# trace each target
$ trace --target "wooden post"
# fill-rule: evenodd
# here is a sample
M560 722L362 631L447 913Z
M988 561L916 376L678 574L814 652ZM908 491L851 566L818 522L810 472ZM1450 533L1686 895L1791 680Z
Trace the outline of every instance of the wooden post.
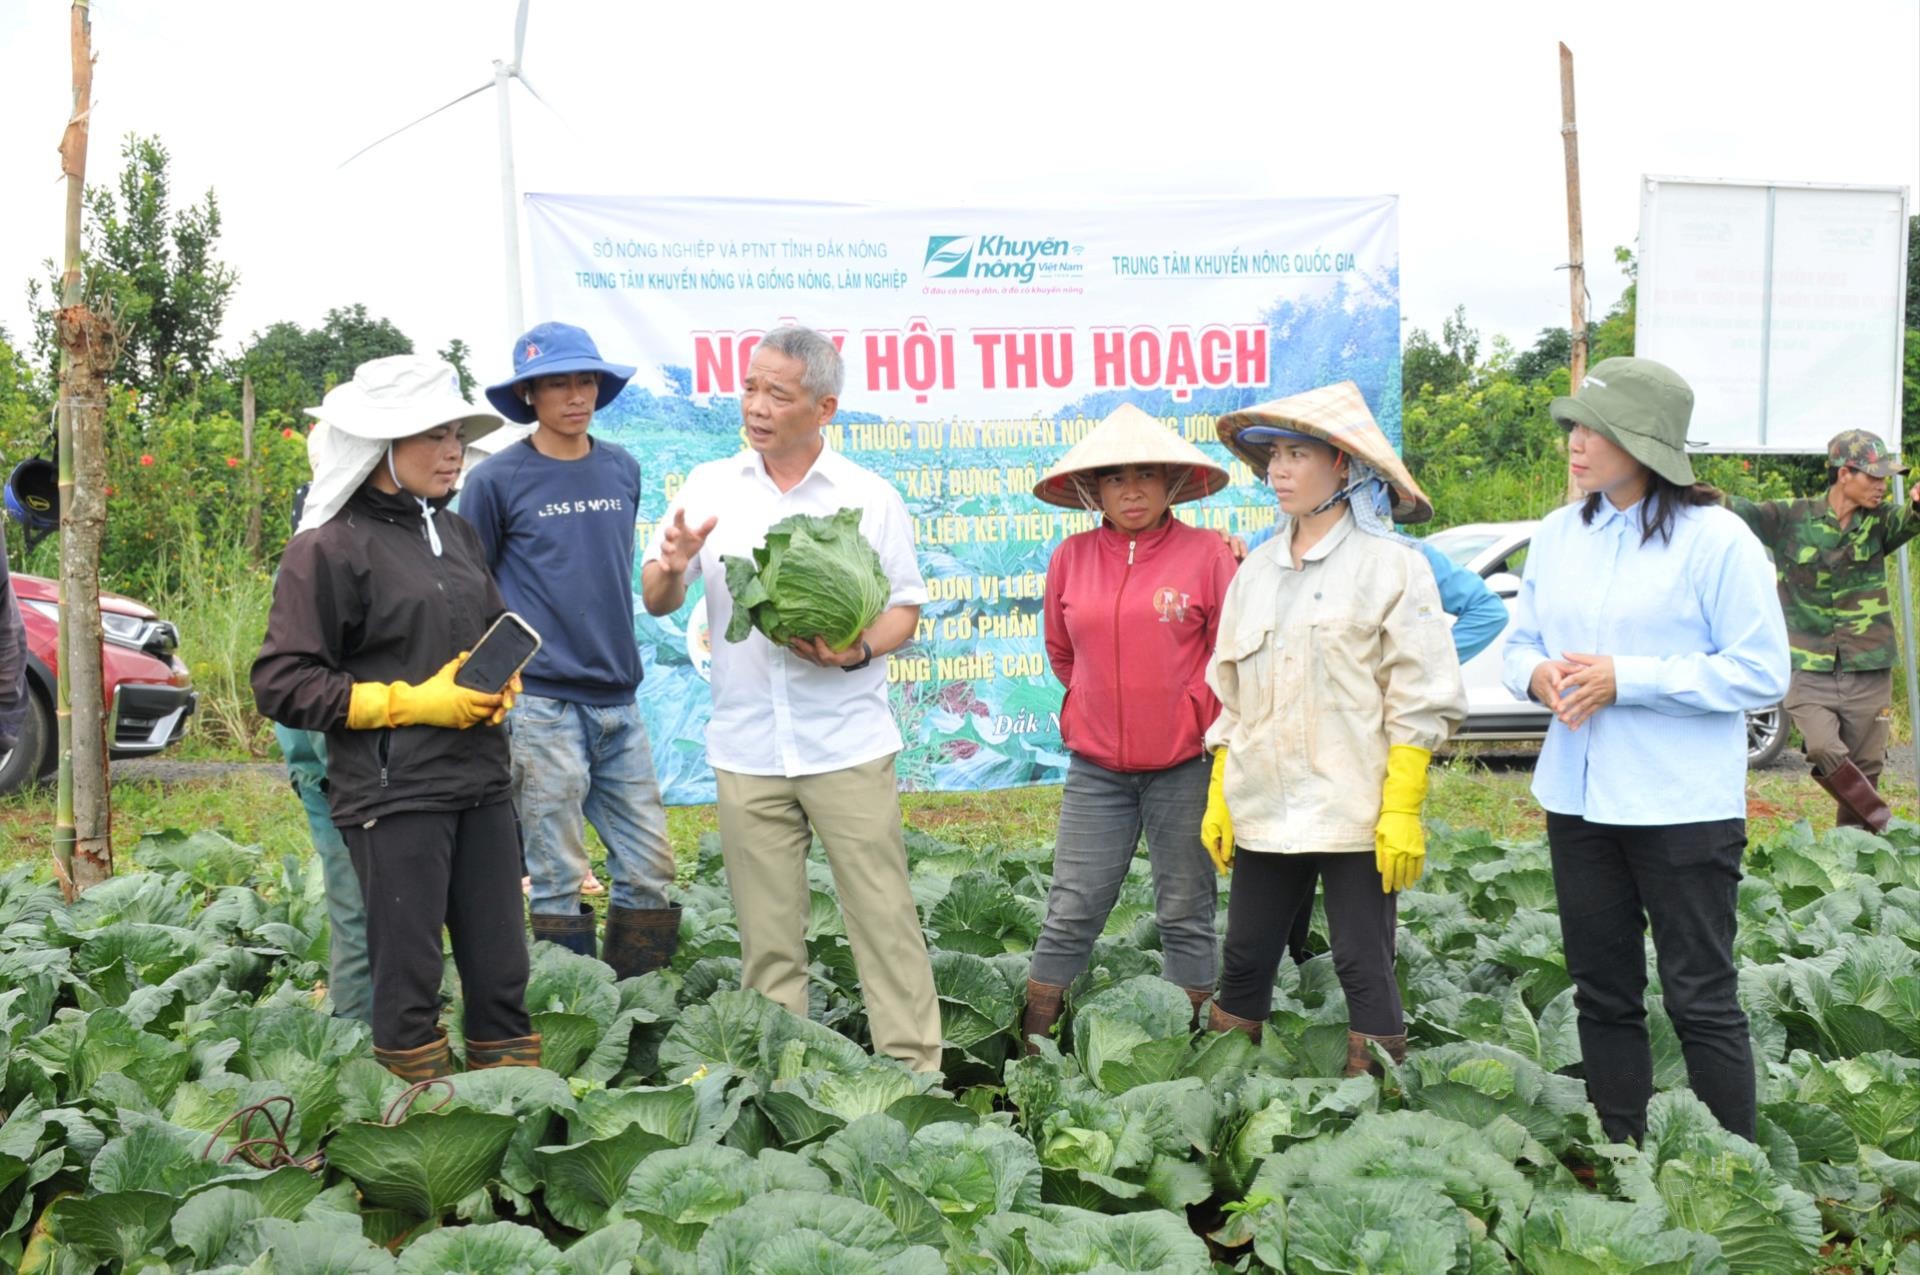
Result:
M59 148L68 185L61 301L54 322L61 358L58 421L61 536L59 593L60 633L57 713L60 749L60 773L54 847L57 875L68 900L112 875L108 778L109 731L102 665L98 575L99 550L105 523L104 408L107 376L118 356L117 336L111 319L92 310L84 293L81 235L93 63L88 0L74 0L69 14L73 107Z
M247 477L248 507L245 530L245 545L249 560L258 565L262 530L261 504L262 500L261 481L255 461L254 443L256 415L254 390L250 375L243 377L242 398L243 461Z
M1563 141L1566 184L1569 245L1569 276L1571 311L1570 334L1570 392L1577 391L1585 375L1588 358L1588 336L1586 326L1586 298L1573 63L1572 53L1564 43L1559 43L1559 52ZM1568 474L1568 501L1578 499L1581 493Z

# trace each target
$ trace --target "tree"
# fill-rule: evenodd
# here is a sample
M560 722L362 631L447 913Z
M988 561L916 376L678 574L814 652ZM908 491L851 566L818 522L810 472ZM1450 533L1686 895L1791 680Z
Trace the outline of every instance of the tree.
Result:
M453 338L448 346L437 352L439 357L451 364L457 372L461 396L471 399L477 380L469 370L468 360L471 356L471 350L461 338Z
M307 329L292 321L278 322L255 334L231 371L232 380L248 374L253 377L259 410L290 419L296 417L302 408L317 405L328 390L351 377L358 364L374 358L414 352L414 343L388 319L370 316L364 304L329 310L319 328Z
M1920 215L1914 215L1909 220L1906 305L1905 314L1905 326L1909 329L1920 329Z
M122 334L122 352L111 382L134 389L160 407L178 397L181 380L214 373L221 362L214 345L238 276L215 255L222 226L217 198L210 188L200 203L176 211L172 206L168 151L158 138L130 134L124 142L117 190L93 186L86 193L85 255L82 291L93 303L109 307ZM54 353L53 304L59 293L52 262L48 261L47 305L42 305L39 284L29 284L29 301L35 316L35 354L47 364Z
M1436 393L1444 393L1468 382L1473 376L1478 355L1480 334L1467 324L1464 305L1460 305L1443 323L1440 343L1422 329L1415 328L1407 335L1402 357L1403 399L1418 397L1424 386Z
M1557 368L1568 368L1571 362L1572 344L1570 331L1562 326L1541 330L1534 347L1518 355L1513 361L1512 372L1521 383L1531 384L1544 378Z
M1598 324L1589 323L1589 368L1607 357L1634 355L1635 349L1637 298L1637 262L1632 249L1617 245L1614 252L1616 262L1629 281L1620 298Z

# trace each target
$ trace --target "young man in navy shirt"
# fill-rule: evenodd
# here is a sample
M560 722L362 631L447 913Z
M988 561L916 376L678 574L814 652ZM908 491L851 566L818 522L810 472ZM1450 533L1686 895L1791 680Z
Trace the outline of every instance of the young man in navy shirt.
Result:
M604 362L588 332L568 324L547 323L534 327L515 343L513 377L485 391L492 405L511 421L537 424L533 433L474 468L462 491L458 510L477 530L506 603L542 635L543 645L523 674L524 690L509 716L515 800L527 853L532 935L589 956L596 955L594 913L579 897L589 871L583 829L590 820L607 848L612 880L603 958L621 979L666 966L677 948L680 908L666 898L675 868L646 730L634 699L642 671L633 629L632 571L641 468L625 450L589 435L593 414L616 398L635 368Z

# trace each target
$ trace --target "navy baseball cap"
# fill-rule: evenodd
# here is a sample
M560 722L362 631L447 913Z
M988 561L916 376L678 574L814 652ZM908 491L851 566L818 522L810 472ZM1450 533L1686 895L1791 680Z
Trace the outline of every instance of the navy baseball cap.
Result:
M583 328L556 322L538 324L515 341L513 377L485 389L486 398L501 415L520 424L534 423L536 413L514 390L515 386L538 377L591 370L600 374L596 411L609 405L635 373L635 367L603 361L591 336Z

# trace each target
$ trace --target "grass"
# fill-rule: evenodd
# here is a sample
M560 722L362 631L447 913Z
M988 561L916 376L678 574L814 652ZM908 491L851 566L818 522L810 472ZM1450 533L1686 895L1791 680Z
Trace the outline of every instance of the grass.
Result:
M1492 768L1468 754L1437 758L1424 819L1456 828L1482 828L1497 840L1539 838L1545 835L1545 817L1530 795L1531 765ZM1790 767L1750 772L1748 788L1748 834L1751 841L1765 841L1804 818L1818 833L1834 825L1835 805L1802 768ZM1913 820L1920 815L1913 781L1903 768L1890 767L1883 777L1882 793L1897 816Z
M256 710L249 680L252 663L259 651L272 598L272 576L252 563L236 541L205 546L198 535L187 533L179 536L177 571L168 574L191 583L176 587L164 587L142 600L180 630L180 658L187 662L201 697L194 726L182 746L181 757L212 759L239 754L262 760L276 755L271 728Z
M191 830L218 828L242 843L259 845L274 855L311 851L302 808L283 777L263 769L236 772L216 780L170 783L116 781L112 786L112 829L117 868L128 868L132 850L143 834L171 828ZM0 866L34 863L40 873L46 873L53 826L54 789L49 785L0 799Z
M260 845L273 854L310 852L304 812L277 766L238 769L216 778L182 782L117 781L113 786L114 842L119 867L135 867L133 851L142 834L168 829L218 828L241 843ZM1489 764L1483 746L1469 746L1437 758L1425 815L1429 823L1483 829L1500 841L1544 836L1544 818L1530 796L1531 765L1524 759ZM1047 845L1053 841L1061 789L1055 785L976 793L904 794L901 799L907 826L951 845L982 850L1011 845ZM1749 786L1749 836L1763 841L1804 817L1819 831L1833 825L1833 804L1798 767L1784 767L1752 773ZM52 827L53 790L46 787L0 800L0 867L28 863L45 875ZM717 829L713 806L669 807L668 834L684 877L699 856L702 836ZM1920 812L1912 779L1902 768L1888 768L1884 792L1897 814L1910 819ZM603 882L607 879L604 849L589 830L589 853Z

